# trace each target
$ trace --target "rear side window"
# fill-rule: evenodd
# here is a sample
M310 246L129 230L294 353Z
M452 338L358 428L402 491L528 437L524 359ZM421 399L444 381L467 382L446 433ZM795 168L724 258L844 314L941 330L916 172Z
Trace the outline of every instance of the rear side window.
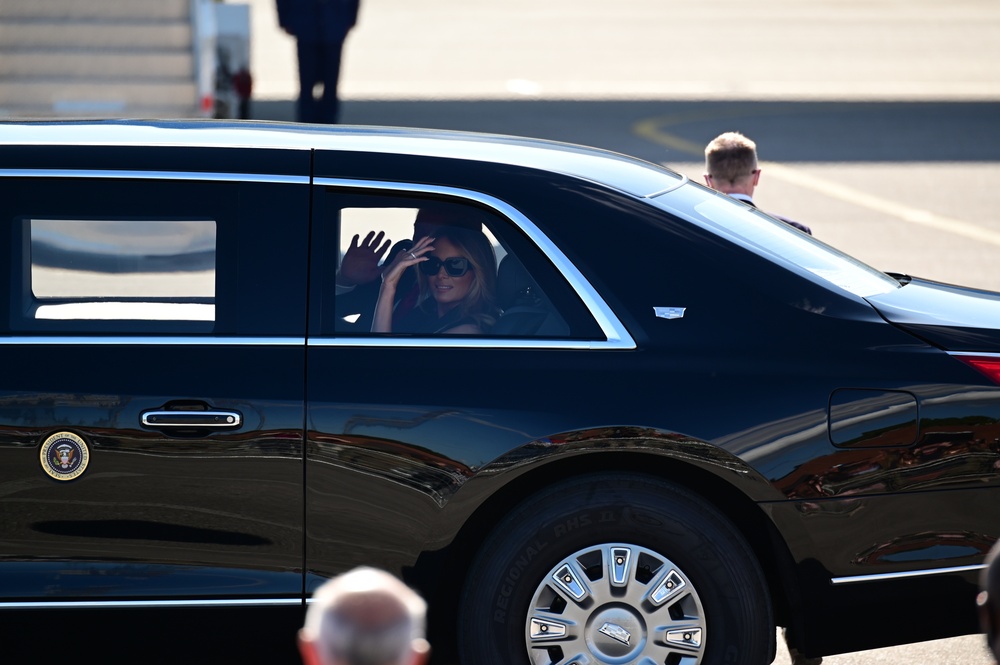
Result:
M247 210L254 213L263 207L259 199L275 192L231 182L142 178L140 172L134 177L28 177L4 182L13 186L0 203L0 220L4 225L0 246L7 257L9 331L69 334L220 334L234 330L234 297L254 284L255 274L240 275L237 251L253 251L260 245L273 257L282 241L254 244L240 239L233 230L246 228L248 239L261 235L250 231L255 217L240 217L240 201L247 199ZM285 225L291 237L292 219Z
M684 218L723 237L733 238L753 251L778 263L790 264L854 295L866 297L887 293L899 288L900 284L891 277L824 243L818 239L800 232L790 226L727 196L693 183L649 199L653 204L679 217Z
M27 266L24 296L30 296L22 309L25 318L37 320L106 321L182 321L213 322L215 317L216 261L217 230L215 220L166 220L144 219L112 220L49 219L24 219L22 264Z
M187 335L223 338L232 336L299 337L305 333L309 207L308 183L276 177L220 173L72 170L3 177L4 196L0 197L0 252L4 267L0 272L0 309L8 312L0 321L0 332L65 336L136 336ZM104 153L95 150L95 162Z

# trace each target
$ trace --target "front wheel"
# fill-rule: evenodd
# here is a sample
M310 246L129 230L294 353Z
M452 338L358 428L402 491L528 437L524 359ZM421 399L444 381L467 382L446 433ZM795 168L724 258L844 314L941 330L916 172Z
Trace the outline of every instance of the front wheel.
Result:
M762 665L773 660L775 633L767 587L752 551L737 530L713 508L684 489L659 480L627 474L596 474L565 481L527 499L511 511L484 543L471 568L464 589L459 624L459 643L463 664L600 665L652 664L661 665Z

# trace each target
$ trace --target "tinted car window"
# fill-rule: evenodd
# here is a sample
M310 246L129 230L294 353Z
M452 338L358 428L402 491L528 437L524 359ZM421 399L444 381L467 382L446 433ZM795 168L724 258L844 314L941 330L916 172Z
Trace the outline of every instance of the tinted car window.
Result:
M739 203L729 197L695 185L677 189L651 199L656 205L721 235L733 238L754 251L780 263L789 263L861 298L890 292L901 286L895 280L811 236L804 234L769 216Z
M398 252L407 251L421 236L436 234L434 225L457 226L484 237L490 248L488 290L495 313L477 336L544 338L599 338L600 331L574 292L544 256L509 218L470 201L401 195L348 193L332 188L324 194L322 211L316 220L314 246L324 286L324 334L380 335L372 332L372 317L381 282L379 271L389 265ZM397 298L394 321L399 323L404 308L434 308L426 274L416 268L403 277ZM365 246L370 260L378 259L378 266L360 280L355 274L345 278L345 257ZM440 335L446 331L407 328L405 324L393 329L392 335Z
M142 219L127 220L28 219L23 222L29 242L21 245L28 252L21 257L22 264L30 264L29 281L22 293L32 299L19 307L26 316L46 320L164 320L215 321L216 223L212 220L195 221Z
M220 333L233 331L236 299L243 299L238 287L249 276L240 274L236 253L240 249L239 234L252 232L250 225L238 223L243 198L264 196L268 190L249 192L248 186L231 183L189 182L161 179L133 179L69 177L37 179L15 190L6 203L10 265L9 322L10 330L67 333Z

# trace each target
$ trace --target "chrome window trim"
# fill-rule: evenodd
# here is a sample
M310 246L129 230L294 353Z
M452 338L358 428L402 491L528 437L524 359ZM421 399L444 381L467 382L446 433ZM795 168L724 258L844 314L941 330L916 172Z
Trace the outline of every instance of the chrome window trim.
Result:
M310 338L309 346L444 346L451 347L462 346L500 348L576 348L599 349L635 349L636 345L630 334L601 296L558 247L532 222L517 209L503 201L485 193L445 186L332 178L315 178L314 184L318 186L424 194L434 194L473 201L491 208L511 220L536 244L582 299L589 312L596 320L606 340L582 342L579 347L571 341L533 340L506 340L502 338L476 339L460 338L451 340L437 339L363 338Z
M132 600L110 601L28 601L0 602L0 610L23 609L100 609L167 608L272 606L301 606L304 601L300 598L289 598L287 599L221 599L199 600L192 599L180 600Z
M187 335L183 336L148 335L122 336L124 335L88 336L75 335L65 336L46 334L35 337L24 335L0 337L0 345L71 345L94 346L111 345L115 346L126 345L188 346L195 345L228 346L304 346L306 342L305 337L220 337Z
M452 187L393 182L329 178L316 178L315 185L399 192L443 195L473 201L491 208L510 219L535 243L580 296L591 315L595 318L606 339L602 341L550 340L487 338L480 339L454 338L403 339L390 337L380 338L317 338L308 340L309 346L350 347L444 347L578 349L636 349L636 344L625 327L585 277L534 223L512 206L487 194ZM260 182L282 184L310 184L309 176L204 172L62 169L0 169L0 177L49 177L123 179L133 178L157 180L247 182ZM117 335L112 337L52 336L0 338L0 344L140 344L188 345L192 344L247 345L303 344L304 340L241 338L144 336L129 337Z
M377 348L385 347L402 348L450 348L507 349L589 350L615 348L635 348L631 347L612 346L602 341L532 339L520 338L516 339L492 338L486 336L474 338L443 335L438 337L417 338L385 337L375 337L309 338L307 345L312 348L319 347Z
M237 182L247 182L281 184L309 184L310 180L309 176L237 173L168 171L121 170L71 169L0 169L0 177L84 178L107 179L134 179L190 181Z
M517 339L493 338L488 339L444 336L421 338L376 337L338 338L269 337L160 336L154 335L63 336L47 334L35 337L24 335L0 337L0 346L34 345L45 346L59 345L72 346L138 346L149 345L182 346L200 345L207 346L298 346L321 347L367 347L454 348L458 347L479 348L588 350L599 348L608 348L607 343L581 340Z
M671 186L648 195L641 197L647 199L652 199L676 190L688 183L690 180L688 176L683 174L680 180Z
M832 578L830 583L837 585L886 581L934 575L951 574L980 571L986 568L986 564L979 564L946 568L926 569L911 571Z
M1000 353L994 352L981 352L959 351L947 351L946 354L953 356L981 357L988 358L995 358L1000 359Z

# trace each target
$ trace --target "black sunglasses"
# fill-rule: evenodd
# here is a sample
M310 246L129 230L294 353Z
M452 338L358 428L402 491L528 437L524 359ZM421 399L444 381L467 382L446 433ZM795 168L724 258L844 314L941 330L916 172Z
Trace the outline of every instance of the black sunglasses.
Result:
M418 264L420 269L425 275L432 276L437 275L443 264L447 275L454 277L459 277L465 275L472 267L469 259L462 257L456 257L448 258L443 261L433 256L425 256L426 260Z

